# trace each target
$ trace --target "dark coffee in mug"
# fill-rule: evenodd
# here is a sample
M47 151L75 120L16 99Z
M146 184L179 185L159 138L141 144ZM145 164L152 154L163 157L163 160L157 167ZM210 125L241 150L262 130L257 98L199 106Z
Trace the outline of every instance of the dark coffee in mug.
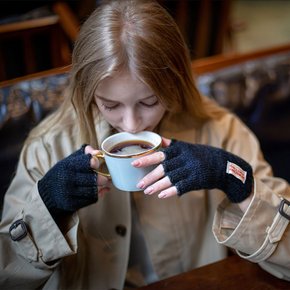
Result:
M132 155L141 153L149 150L153 148L155 146L149 142L141 140L131 140L129 141L124 141L117 144L111 148L109 152L113 154L122 155Z

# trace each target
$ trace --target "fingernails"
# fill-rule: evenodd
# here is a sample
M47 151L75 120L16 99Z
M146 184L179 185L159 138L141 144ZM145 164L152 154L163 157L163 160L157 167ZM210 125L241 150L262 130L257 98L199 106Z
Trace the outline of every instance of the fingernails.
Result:
M166 198L166 193L162 192L158 195L158 198Z
M147 187L144 191L145 194L149 194L153 191L153 187L149 186L151 187Z
M138 188L143 189L145 186L144 182L142 181L140 181L137 185Z
M139 161L138 160L134 160L131 164L132 165L136 167L137 167L141 165Z

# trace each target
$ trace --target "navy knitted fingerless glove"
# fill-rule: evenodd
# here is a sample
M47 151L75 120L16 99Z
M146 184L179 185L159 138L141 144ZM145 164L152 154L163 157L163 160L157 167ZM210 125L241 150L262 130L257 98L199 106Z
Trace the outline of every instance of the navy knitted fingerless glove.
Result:
M231 202L238 203L247 198L252 193L253 178L252 167L245 161L239 157L222 149L200 144L191 144L180 141L173 141L170 146L164 149L165 159L162 164L164 168L165 173L169 178L172 184L176 186L179 195L193 190L208 189L212 189L216 188L224 191Z
M83 207L87 206L98 201L97 189L97 174L91 169L90 164L91 155L83 153L85 146L82 146L82 148L55 164L38 183L38 187L39 193L49 211L54 218L64 215L72 213Z

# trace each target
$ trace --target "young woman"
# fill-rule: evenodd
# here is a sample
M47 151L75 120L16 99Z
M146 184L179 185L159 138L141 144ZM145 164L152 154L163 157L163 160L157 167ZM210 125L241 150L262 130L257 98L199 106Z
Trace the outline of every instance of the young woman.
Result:
M15 177L6 193L0 231L1 235L0 284L3 289L18 289L20 284L29 289L118 289L138 287L226 257L228 247L235 249L242 257L258 263L266 270L284 279L290 279L289 208L287 202L290 198L289 185L286 181L273 177L270 166L264 160L257 140L240 120L208 99L200 95L194 83L188 51L174 21L164 9L154 1L120 1L105 2L84 22L74 48L70 81L65 100L58 110L32 131L23 148ZM133 166L159 165L138 184L142 192L119 192L106 177L95 174L92 169L98 169L100 163L91 156L97 153L101 143L108 135L119 131L138 132L144 130L155 131L165 138L163 151L138 159ZM281 203L286 205L279 211Z

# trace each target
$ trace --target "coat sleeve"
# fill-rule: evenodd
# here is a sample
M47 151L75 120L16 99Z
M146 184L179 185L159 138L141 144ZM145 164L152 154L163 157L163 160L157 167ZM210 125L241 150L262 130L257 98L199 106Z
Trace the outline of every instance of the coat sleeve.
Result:
M51 160L49 151L45 147L41 139L39 141L24 147L21 153L15 176L8 190L5 195L2 218L0 226L0 250L1 254L0 265L0 281L1 289L19 289L20 285L24 285L29 289L34 289L38 288L46 282L57 267L61 259L66 256L76 253L76 230L78 223L78 218L76 214L69 219L62 230L58 227L49 213L39 195L37 188L37 182L51 166ZM19 237L17 240L12 240Z
M235 249L240 256L253 262L259 263L263 269L278 277L290 281L290 233L289 220L278 211L282 201L286 202L283 208L283 212L290 217L290 208L286 201L290 201L290 190L288 182L280 178L273 177L271 168L268 163L264 160L259 144L256 138L238 119L232 118L230 128L231 136L225 144L225 149L234 153L242 157L252 165L254 174L254 195L250 204L245 213L241 212L238 206L229 202L228 200L224 200L217 209L213 225L213 232L216 239L219 243Z

